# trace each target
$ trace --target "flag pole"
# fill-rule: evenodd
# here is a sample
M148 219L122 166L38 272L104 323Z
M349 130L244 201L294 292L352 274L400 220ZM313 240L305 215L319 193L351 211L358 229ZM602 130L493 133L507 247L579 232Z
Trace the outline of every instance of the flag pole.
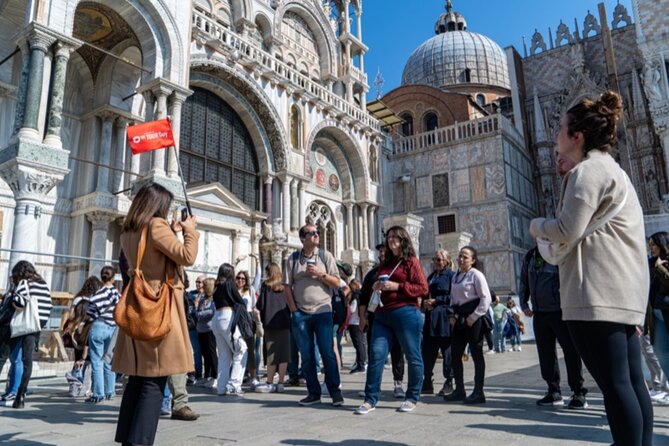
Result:
M178 153L176 148L176 144L171 146L171 148L174 152L175 159L177 164L178 175L180 179L182 186L184 194L185 202L188 212L191 217L193 216L191 205L188 197L186 189L186 185L183 177L179 158ZM169 122L171 127L171 117L167 116Z

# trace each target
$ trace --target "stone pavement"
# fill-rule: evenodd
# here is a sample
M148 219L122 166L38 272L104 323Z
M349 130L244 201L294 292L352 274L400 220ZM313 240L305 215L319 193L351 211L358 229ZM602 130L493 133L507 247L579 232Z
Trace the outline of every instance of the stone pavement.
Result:
M203 415L198 421L189 422L161 419L155 444L159 446L272 445L328 446L479 445L541 445L607 445L611 443L601 397L589 376L586 385L592 390L588 396L589 408L583 411L538 408L534 401L543 395L545 386L540 378L535 346L527 343L522 351L486 356L487 373L486 386L487 404L473 407L457 404L446 404L437 396L424 396L414 413L395 412L401 401L392 398L392 378L390 368L385 369L382 395L376 410L367 416L354 416L353 411L363 400L356 394L364 387L364 374L348 375L348 367L342 372L345 406L333 408L328 397L320 405L303 408L296 403L306 392L304 387L288 387L285 394L260 394L247 392L244 397L218 397L211 390L192 388L190 407ZM43 378L32 381L34 394L28 397L25 410L0 408L0 444L13 446L48 445L112 445L120 396L113 401L92 405L83 403L83 398L75 399L68 397L64 378ZM669 446L669 407L655 407L655 446ZM473 369L470 361L465 364L465 377L470 391ZM345 364L351 363L353 349L345 345ZM52 365L41 363L41 375L46 376ZM570 396L565 379L564 396ZM434 385L438 388L443 384L439 378Z

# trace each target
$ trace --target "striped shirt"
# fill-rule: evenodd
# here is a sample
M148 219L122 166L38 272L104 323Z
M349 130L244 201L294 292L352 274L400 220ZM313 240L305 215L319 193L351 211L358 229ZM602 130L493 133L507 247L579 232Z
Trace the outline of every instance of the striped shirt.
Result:
M116 326L113 316L114 310L120 298L120 295L117 289L112 285L108 286L104 286L91 297L88 306L87 313L90 319L94 321L99 320L111 326Z
M40 325L42 328L47 324L50 314L52 306L53 306L48 286L44 283L40 283L32 281L22 280L18 285L13 294L13 303L20 308L24 308L26 304L26 300L29 296L32 299L37 299L39 317L40 321Z

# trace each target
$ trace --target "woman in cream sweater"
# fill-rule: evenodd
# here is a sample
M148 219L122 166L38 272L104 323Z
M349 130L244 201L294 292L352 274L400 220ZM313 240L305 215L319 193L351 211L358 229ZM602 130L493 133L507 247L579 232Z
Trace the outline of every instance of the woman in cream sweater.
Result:
M530 226L530 234L572 247L559 265L561 304L563 316L575 345L585 364L602 391L608 420L615 445L643 446L652 444L652 407L642 374L639 342L636 338L635 326L643 324L649 283L642 210L632 183L613 158L617 123L623 110L620 96L612 92L604 92L597 101L584 100L569 109L562 119L557 137L558 153L573 160L577 165L565 175L557 219L534 219ZM603 217L608 218L605 224L588 235L589 230Z

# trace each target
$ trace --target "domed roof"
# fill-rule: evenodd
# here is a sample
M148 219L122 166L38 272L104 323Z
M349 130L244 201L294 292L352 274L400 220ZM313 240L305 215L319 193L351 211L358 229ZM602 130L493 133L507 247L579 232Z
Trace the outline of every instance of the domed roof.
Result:
M487 37L477 33L466 31L466 21L461 14L452 12L452 6L449 0L446 7L447 13L441 15L435 26L436 35L419 46L410 56L405 66L402 77L402 85L422 84L440 88L461 84L480 84L510 89L507 61L505 53L499 45Z

